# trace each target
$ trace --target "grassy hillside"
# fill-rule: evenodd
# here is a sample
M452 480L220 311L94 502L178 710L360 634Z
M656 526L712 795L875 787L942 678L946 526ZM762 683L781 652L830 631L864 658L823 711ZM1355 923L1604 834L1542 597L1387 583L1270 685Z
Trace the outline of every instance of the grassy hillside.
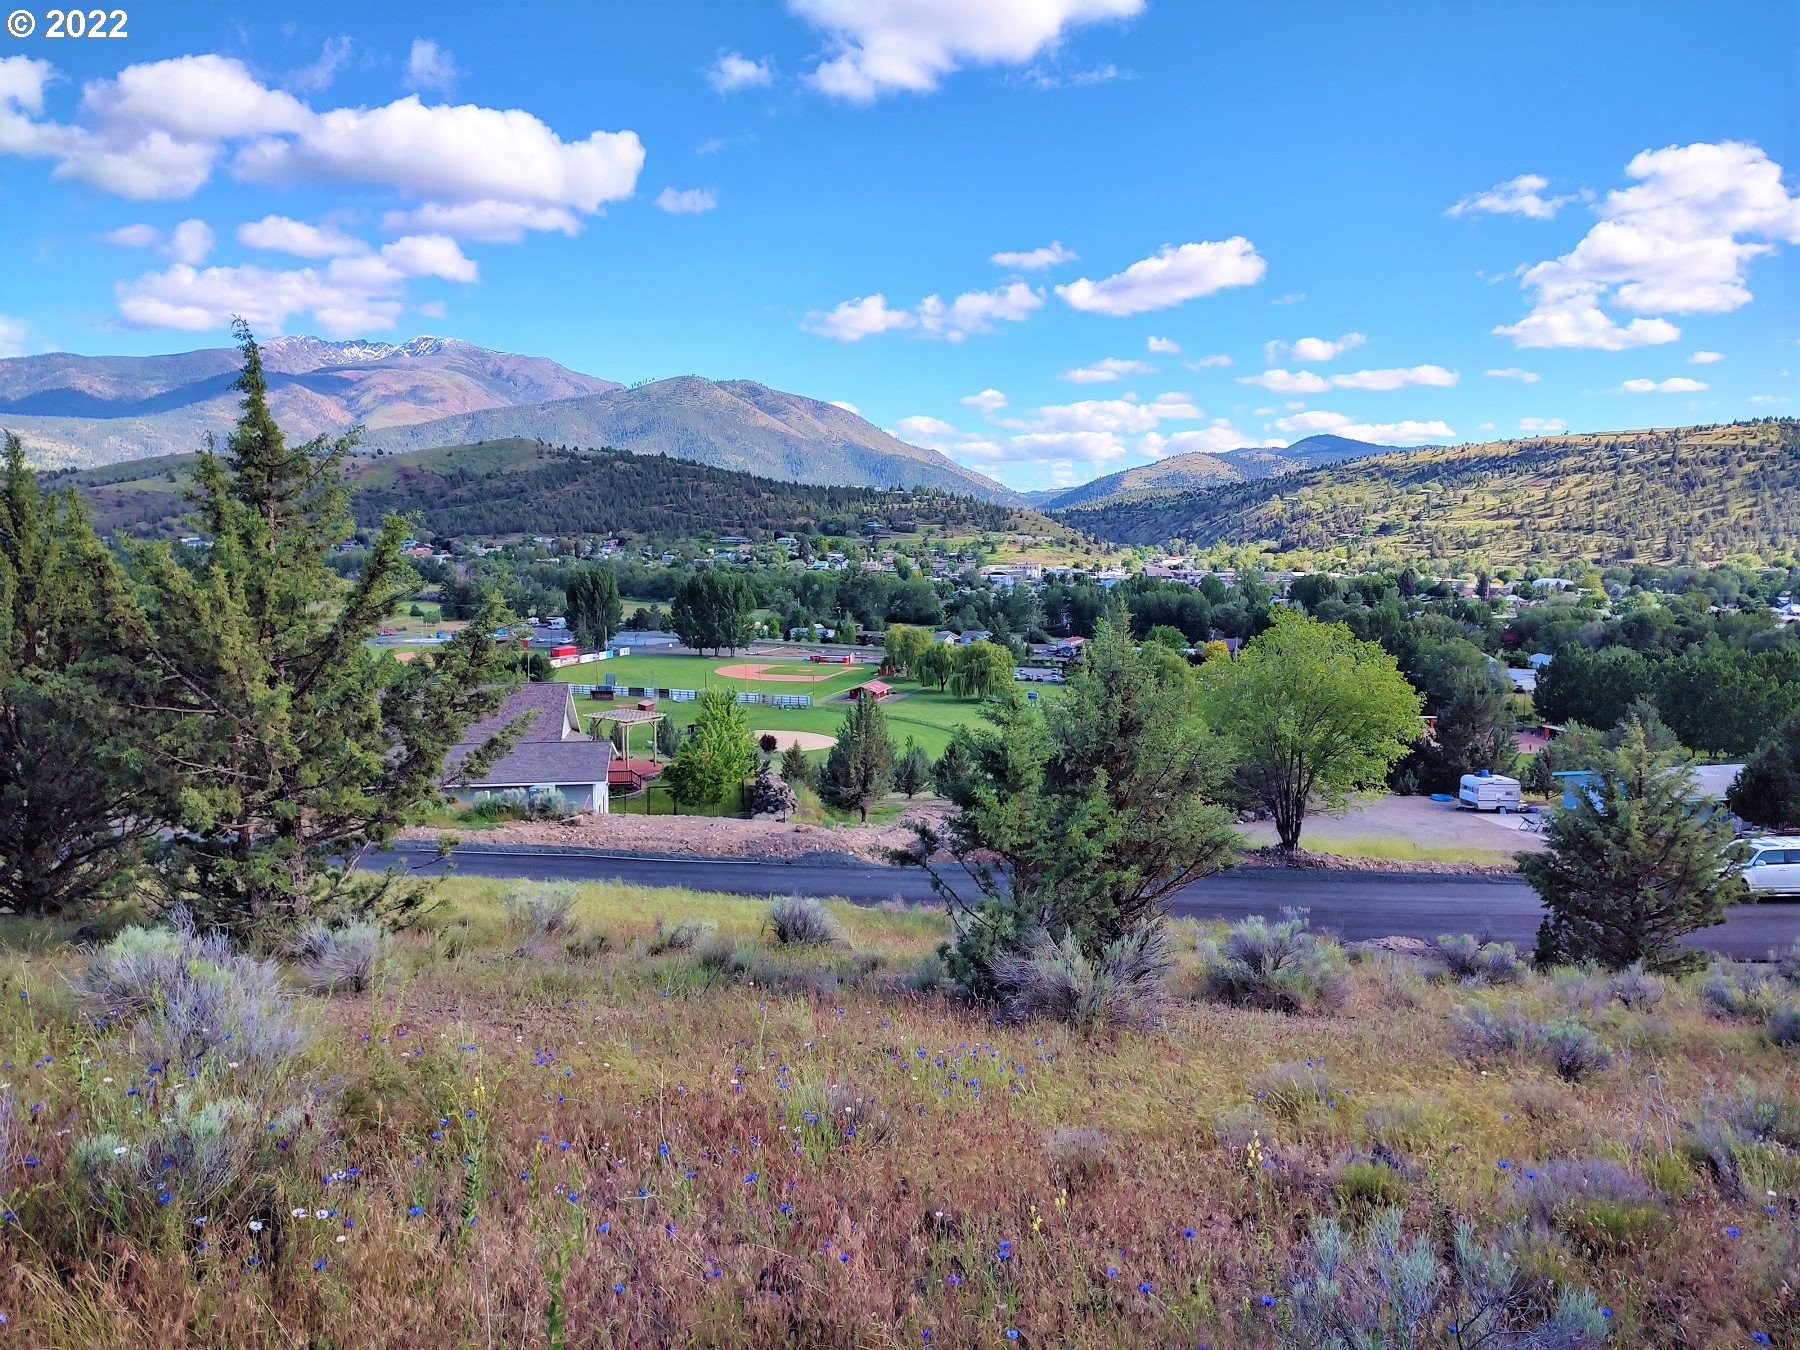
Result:
M1053 536L1067 534L1067 528L1040 514L935 490L909 491L811 485L763 478L680 459L605 449L567 449L517 438L352 459L346 469L359 522L374 525L389 511L416 517L430 533L454 537L586 533L661 539L691 538L705 531L764 537L817 530L826 523L909 520L953 533L1018 532ZM192 456L167 457L49 476L50 486L74 485L86 500L100 529L151 535L180 533Z
M1618 983L1572 970L1491 989L1423 978L1400 961L1361 962L1315 1016L1233 1007L1204 997L1193 923L1170 925L1176 967L1160 1029L1084 1038L1047 1019L1015 1025L947 996L933 949L948 930L941 908L830 905L838 944L778 946L766 901L617 885L560 888L456 879L421 926L400 936L370 992L276 993L235 1039L191 1018L180 1071L161 1072L132 1029L163 1006L100 1017L74 993L86 956L50 926L0 919L0 1030L13 1063L1 1304L17 1344L44 1347L175 1345L1044 1347L1332 1345L1305 1284L1319 1277L1309 1227L1338 1223L1355 1252L1340 1272L1358 1306L1379 1286L1367 1250L1372 1219L1391 1209L1418 1280L1402 1324L1420 1346L1604 1343L1517 1335L1561 1295L1582 1298L1615 1347L1791 1345L1800 1305L1793 1277L1797 1166L1792 1052L1770 1043L1758 1018L1709 1013L1700 976ZM1491 1305L1443 1269L1462 1222L1504 1271ZM1584 1055L1506 1048L1505 1031L1549 1023ZM550 935L508 917L562 898L569 922ZM1762 995L1791 998L1789 982L1765 971Z
M1800 539L1800 422L1767 420L1730 425L1557 436L1385 454L1273 479L1166 497L1120 501L1058 513L1069 524L1115 542L1152 543L1182 539L1198 545L1226 544L1324 552L1353 545L1358 553L1429 559L1479 557L1496 564L1534 560L1704 562L1739 554L1792 555Z

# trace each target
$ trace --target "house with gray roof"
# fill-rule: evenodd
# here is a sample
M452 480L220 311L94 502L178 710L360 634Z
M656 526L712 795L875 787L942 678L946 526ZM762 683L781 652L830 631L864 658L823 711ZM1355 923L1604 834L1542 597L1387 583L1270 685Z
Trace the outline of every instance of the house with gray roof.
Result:
M609 741L592 739L583 731L570 686L559 683L529 683L511 695L496 714L471 725L447 757L446 794L459 802L473 802L499 792L555 792L571 810L606 814L609 808L608 780L612 749ZM525 723L506 750L480 778L465 780L457 770L462 761L502 730L521 718Z

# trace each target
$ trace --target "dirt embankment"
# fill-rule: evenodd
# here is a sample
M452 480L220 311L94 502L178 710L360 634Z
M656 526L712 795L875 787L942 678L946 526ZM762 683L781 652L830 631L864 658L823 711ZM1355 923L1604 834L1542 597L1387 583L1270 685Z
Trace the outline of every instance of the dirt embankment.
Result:
M615 851L722 857L787 859L822 852L850 855L869 863L888 863L891 850L913 846L917 839L908 822L915 819L941 824L949 812L945 805L923 803L908 808L897 821L880 825L822 826L802 823L690 816L582 815L565 822L512 822L484 830L419 828L403 832L403 839L430 839L446 833L493 843L551 845Z

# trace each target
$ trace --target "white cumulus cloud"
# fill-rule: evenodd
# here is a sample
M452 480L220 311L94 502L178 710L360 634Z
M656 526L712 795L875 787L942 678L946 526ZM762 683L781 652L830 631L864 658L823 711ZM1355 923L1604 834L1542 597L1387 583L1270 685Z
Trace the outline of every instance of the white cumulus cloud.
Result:
M1328 433L1373 444L1412 445L1454 440L1456 435L1444 422L1408 420L1390 423L1373 423L1359 422L1345 414L1323 411L1307 411L1278 419L1274 425L1282 431L1307 434Z
M1458 382L1459 374L1438 365L1427 364L1406 368L1374 369L1324 376L1308 371L1291 371L1280 368L1271 369L1254 376L1240 377L1239 383L1257 386L1276 393L1302 394L1317 393L1333 388L1388 391L1411 385L1450 387Z
M1189 368L1197 370L1212 368L1229 367L1234 364L1232 358L1225 354L1212 354L1199 357L1185 363Z
M976 394L962 397L959 401L964 405L976 408L986 415L1009 406L1006 394L994 388L987 388Z
M1689 359L1690 363L1702 365L1715 363L1724 359L1723 354L1715 351L1700 350L1693 353Z
M1548 178L1528 172L1483 191L1465 196L1448 209L1447 214L1454 216L1479 213L1492 214L1518 214L1534 219L1547 220L1552 218L1560 207L1575 199L1575 195L1545 196L1544 191L1549 185Z
M332 225L315 225L283 216L271 214L258 221L241 224L236 231L238 241L248 247L306 258L328 258L365 253L369 247L361 240L353 237Z
M890 308L884 295L876 293L842 302L828 312L810 314L803 326L813 333L838 341L854 342L879 333L915 327L918 319L909 311Z
M1265 344L1264 351L1265 360L1271 364L1291 357L1296 363L1309 364L1328 362L1365 343L1367 338L1359 332L1350 332L1336 339L1304 337L1290 344L1279 340Z
M957 434L957 428L940 419L924 415L916 415L903 418L896 423L893 435L910 442L925 441L936 441Z
M1533 434L1552 434L1564 431L1568 423L1561 418L1522 417L1519 425L1521 430Z
M1534 299L1531 311L1519 322L1494 329L1520 347L1582 347L1613 350L1677 341L1681 329L1659 314L1725 313L1749 303L1748 266L1783 243L1800 243L1800 201L1782 183L1781 170L1759 147L1738 141L1675 146L1639 153L1625 168L1634 185L1608 193L1596 207L1600 219L1570 252L1525 269L1521 282ZM1607 309L1638 315L1621 324Z
M774 75L772 63L768 60L753 60L736 51L725 51L706 72L706 77L718 93L726 93L750 87L767 87L772 83Z
M1149 336L1146 343L1147 350L1152 353L1159 354L1179 355L1183 349L1176 340L1164 337Z
M1058 295L1073 308L1117 317L1168 308L1227 288L1255 284L1266 273L1266 264L1246 237L1236 236L1223 241L1187 243L1162 249L1112 276L1096 281L1085 278L1055 288Z
M433 90L447 94L460 74L449 52L433 41L418 37L411 44L405 72L405 86L417 90Z
M1060 378L1071 383L1104 383L1118 380L1128 375L1150 373L1154 368L1147 363L1137 360L1108 357L1086 366L1064 371Z
M926 92L936 89L943 78L967 65L1023 65L1056 45L1068 28L1098 20L1130 17L1142 11L1143 0L891 0L788 0L790 10L828 33L828 55L806 77L808 83L830 96L865 102L895 91Z
M991 331L997 322L1022 322L1043 305L1043 295L1021 281L994 290L965 292L946 302L940 295L929 295L909 310L892 308L881 293L844 301L830 311L810 313L802 326L809 331L839 341L851 342L886 331L913 330L923 335L958 343L970 334Z
M718 204L717 194L710 189L690 189L680 190L665 186L654 201L657 207L665 212L677 214L694 214L707 212L716 208Z
M1484 373L1491 378L1515 380L1527 384L1533 384L1539 382L1541 378L1539 374L1525 369L1508 367L1489 369Z
M1039 270L1076 260L1078 256L1074 251L1066 248L1058 241L1053 241L1048 245L1024 251L1001 251L991 255L990 261L1000 267L1018 270Z
M23 320L0 313L0 358L9 358L19 356L25 352L30 327Z
M1620 387L1625 391L1639 393L1686 393L1706 391L1709 387L1707 383L1686 377L1673 377L1657 381L1645 378L1626 379Z

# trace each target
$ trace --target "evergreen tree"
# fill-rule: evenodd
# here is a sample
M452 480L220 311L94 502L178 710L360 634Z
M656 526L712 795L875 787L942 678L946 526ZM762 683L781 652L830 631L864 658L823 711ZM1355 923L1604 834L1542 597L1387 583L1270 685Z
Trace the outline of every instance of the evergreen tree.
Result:
M565 619L583 647L592 650L604 650L619 628L622 617L622 604L616 578L610 569L599 566L586 566L575 570L565 587Z
M888 791L892 781L895 750L880 703L865 692L859 692L820 773L819 789L824 802L838 809L858 811L862 822L867 822L870 807Z
M1796 713L1766 738L1749 759L1727 796L1727 803L1735 814L1758 826L1782 832L1800 832L1800 713Z
M803 785L810 787L814 786L816 777L813 766L806 754L796 740L783 752L780 763L780 773L783 780L796 787Z
M698 572L686 581L676 593L670 609L671 626L685 645L699 651L735 651L749 643L751 615L755 607L755 598L747 581L738 574L715 570Z
M956 981L983 997L999 993L993 973L997 959L1029 952L1040 935L1074 942L1090 961L1119 939L1138 936L1161 920L1165 898L1197 877L1229 865L1240 843L1228 812L1211 802L1229 774L1228 751L1200 717L1185 662L1164 663L1154 651L1138 652L1120 629L1103 623L1065 687L1043 707L1008 702L995 709L992 728L964 729L951 746L967 767L941 758L936 780L958 809L945 831L919 825L919 844L907 860L928 869L955 917L955 938L945 953ZM945 848L959 866L940 870L930 860Z
M26 465L18 437L8 435L0 508L0 902L25 915L79 914L129 890L142 849L158 822L155 782L142 753L142 728L122 707L133 672L117 646L120 629L132 621L128 586L114 559L95 536L73 492L47 497Z
M1547 852L1518 854L1518 867L1549 910L1538 931L1537 958L1542 965L1593 961L1609 969L1622 969L1638 962L1653 970L1679 970L1702 959L1678 945L1684 935L1722 922L1738 882L1732 866L1732 832L1724 815L1702 813L1691 803L1692 775L1674 753L1653 750L1640 723L1630 722L1617 749L1604 749L1594 758L1595 783L1546 825Z
M756 752L745 708L728 689L709 689L702 694L700 709L689 737L683 742L663 776L678 807L697 808L715 806L725 801L755 770Z
M654 740L656 750L661 756L672 757L678 752L680 741L680 730L676 723L666 716L655 722Z
M428 655L403 665L366 645L396 601L418 585L401 554L406 522L390 515L349 586L340 584L326 557L353 529L339 467L352 439L289 446L270 412L260 351L242 323L235 328L244 354L242 415L221 456L208 447L195 464L199 520L212 546L180 559L164 544L137 549L144 619L128 633L141 674L137 707L154 721L154 760L180 785L159 875L170 896L188 901L199 919L267 944L308 918L348 909L395 915L419 903L421 889L351 870L362 852L381 845L438 794L445 757L469 724L500 706L514 653L493 636L504 616L491 593L467 628ZM460 766L465 775L477 774L501 747L492 743Z
M918 746L912 737L908 737L905 746L896 763L894 771L894 786L910 799L931 782L932 765L923 748Z

